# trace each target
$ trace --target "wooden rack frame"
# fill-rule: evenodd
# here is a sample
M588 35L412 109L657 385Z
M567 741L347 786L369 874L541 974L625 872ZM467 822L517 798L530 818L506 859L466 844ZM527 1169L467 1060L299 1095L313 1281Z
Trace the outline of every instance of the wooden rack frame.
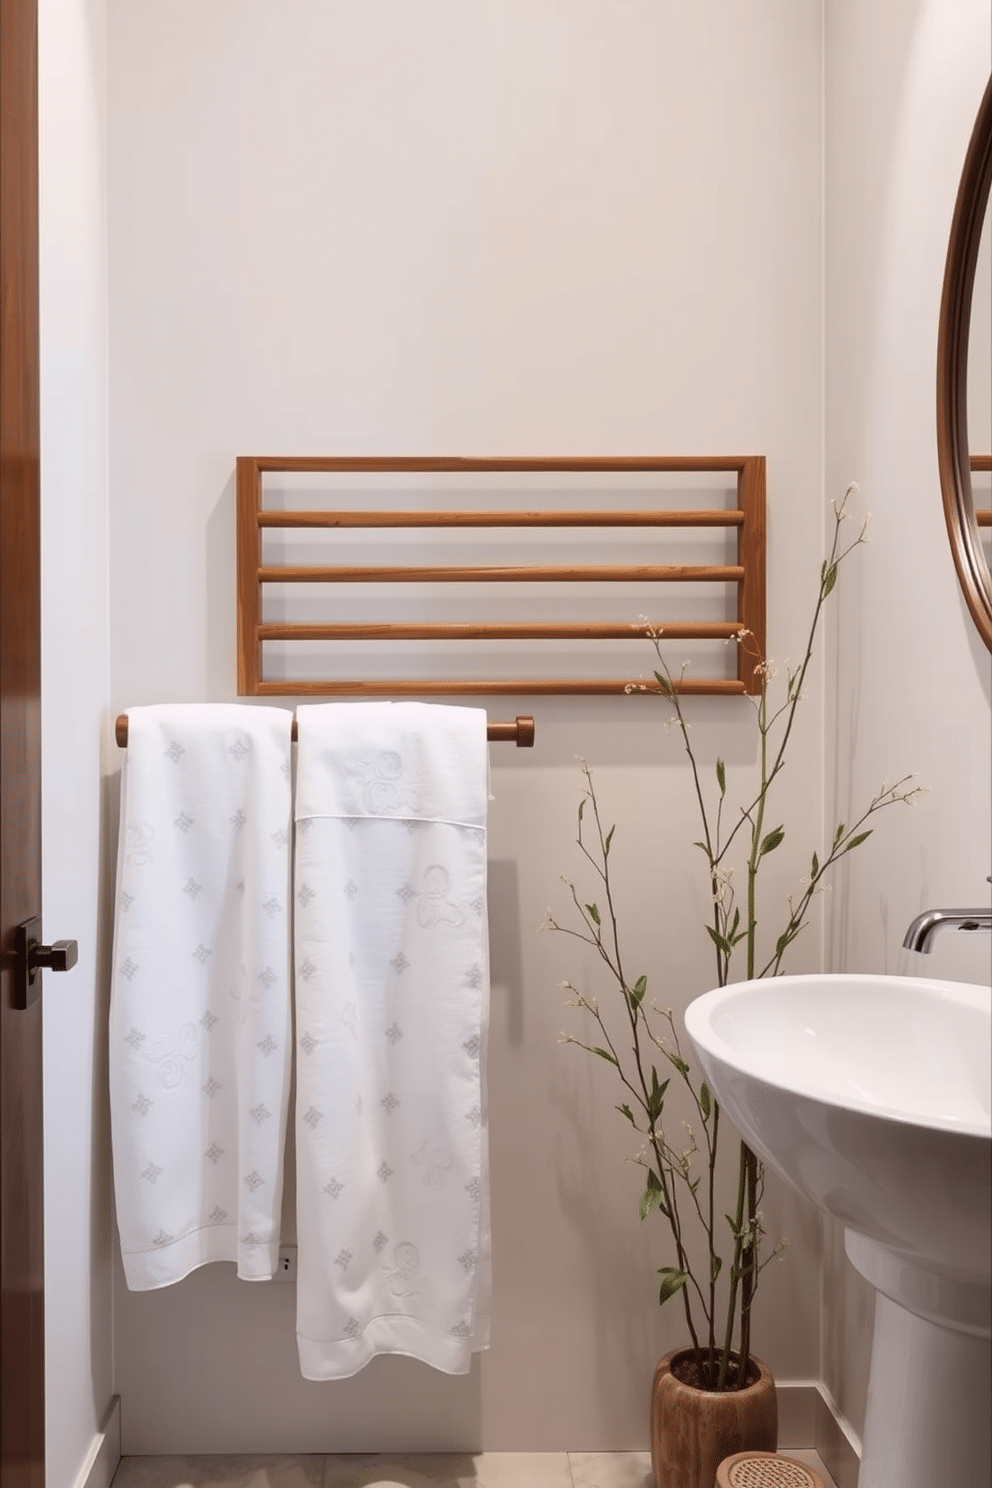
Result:
M737 677L683 678L680 691L707 694L757 693L760 689L754 666L765 655L765 460L763 456L528 458L381 458L240 456L237 460L237 616L238 694L244 696L610 694L661 690L640 678L479 679L372 679L368 680L268 679L263 676L263 641L366 640L643 640L649 628L628 623L557 623L371 624L262 623L262 591L269 583L346 582L381 583L642 581L737 584L737 619L670 623L651 617L649 626L677 639L733 640L742 629L750 633L747 646L738 646ZM736 530L736 563L705 565L550 565L485 567L264 565L261 540L265 528L460 528L720 528ZM734 509L644 510L266 510L263 504L263 475L267 473L736 473L737 505Z
M982 472L987 473L992 472L992 455L984 455L972 454L970 458L970 468L972 472ZM979 527L992 527L992 509L976 507L975 512L976 522Z

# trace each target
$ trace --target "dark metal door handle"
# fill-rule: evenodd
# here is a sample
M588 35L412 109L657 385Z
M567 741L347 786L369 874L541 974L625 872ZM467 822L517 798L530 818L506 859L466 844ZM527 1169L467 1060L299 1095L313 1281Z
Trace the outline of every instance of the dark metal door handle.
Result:
M57 972L65 972L75 966L78 960L78 946L76 940L60 940L49 946L39 945L33 942L29 944L29 970L46 969Z
M14 1007L26 1010L40 996L42 983L39 972L44 969L59 972L68 971L78 963L78 943L74 940L60 940L49 946L41 943L41 917L34 917L16 928L16 963L14 983Z

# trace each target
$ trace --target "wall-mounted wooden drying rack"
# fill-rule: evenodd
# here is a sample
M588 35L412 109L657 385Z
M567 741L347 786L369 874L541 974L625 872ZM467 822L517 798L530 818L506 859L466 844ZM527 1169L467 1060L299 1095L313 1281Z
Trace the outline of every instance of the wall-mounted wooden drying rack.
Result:
M643 641L651 629L675 639L734 643L742 628L750 633L747 645L736 644L736 676L727 674L721 646L721 674L684 677L679 690L698 693L758 693L755 665L765 654L765 457L376 458L242 456L237 458L237 619L238 693L244 696L605 694L657 690L650 653L638 652L635 677L369 677L370 661L360 676L266 675L262 650L268 642L311 644L295 653L306 666L315 642L387 642L393 669L402 643L518 642L590 643ZM717 593L713 619L631 615L630 606L614 620L552 621L519 617L525 603L516 591L505 591L511 619L438 622L433 589L418 590L413 617L390 623L358 623L338 606L337 620L299 621L263 617L263 595L307 585L308 614L341 596L340 588L321 590L318 586L460 586L521 584L555 591L560 584L638 585L657 599L657 586L693 586L691 594ZM398 529L409 550L417 529L517 529L576 529L609 529L637 529L638 552L662 529L699 529L723 557L728 533L736 537L734 560L703 563L552 563L447 565L350 562L348 545L364 540L359 529ZM432 509L357 510L342 476L411 475L410 492L423 491L425 474L466 476L516 477L525 505L536 473L558 481L557 499L567 499L569 478L591 474L614 478L615 503L604 509L440 509L443 481L428 496ZM723 485L736 487L732 506L671 510L655 500L651 509L617 509L633 474L723 475ZM333 475L346 500L318 509L290 507L304 492L300 476ZM295 544L311 562L265 562L263 537L282 528L271 541ZM263 477L286 476L276 504L266 506ZM336 561L327 563L329 545Z
M983 455L973 454L970 458L970 467L972 472L992 473L992 455ZM992 509L975 506L975 517L978 527L992 527Z
M535 739L535 721L532 715L518 715L514 720L489 722L487 726L487 739L491 742L511 742L520 748L533 747ZM117 745L121 748L127 748L129 733L127 714L119 714L115 722L115 737ZM292 742L297 742L297 722L294 717L291 727Z

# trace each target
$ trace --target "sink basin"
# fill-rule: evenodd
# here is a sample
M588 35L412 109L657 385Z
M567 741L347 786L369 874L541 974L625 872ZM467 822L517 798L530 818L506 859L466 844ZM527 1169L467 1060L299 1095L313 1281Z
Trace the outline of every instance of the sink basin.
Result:
M728 986L700 997L686 1012L686 1026L708 1079L726 1113L758 1153L806 1196L847 1226L944 1275L988 1284L992 1275L992 1191L990 1185L992 1058L989 989L965 984L880 976L810 976L769 979Z
M860 1488L923 1488L923 1483L948 1482L960 1488L988 1488L990 1397L989 1339L992 1334L992 993L988 987L918 978L820 975L768 979L730 985L699 997L685 1012L686 1027L708 1082L725 1113L767 1165L844 1226L847 1257L877 1289L876 1320Z

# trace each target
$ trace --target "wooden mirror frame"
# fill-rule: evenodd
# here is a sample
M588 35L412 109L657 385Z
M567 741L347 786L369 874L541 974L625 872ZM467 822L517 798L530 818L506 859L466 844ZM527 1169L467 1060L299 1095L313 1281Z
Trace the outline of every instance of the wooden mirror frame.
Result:
M937 364L937 442L939 471L945 516L953 558L967 606L987 648L992 652L992 579L981 543L973 499L967 421L967 377L970 322L975 272L992 177L992 77L982 99L964 163L951 226L939 320Z

